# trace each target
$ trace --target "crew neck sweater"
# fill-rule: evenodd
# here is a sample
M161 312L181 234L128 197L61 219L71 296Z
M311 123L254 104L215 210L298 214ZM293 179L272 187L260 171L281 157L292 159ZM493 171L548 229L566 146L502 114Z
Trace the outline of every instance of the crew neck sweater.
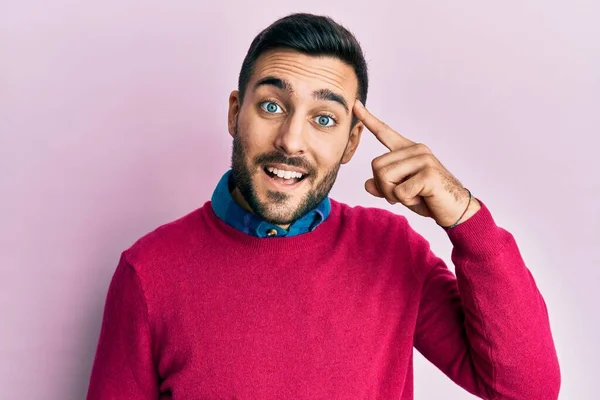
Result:
M124 251L109 286L99 340L88 392L88 399L239 399L413 399L413 352L415 348L458 385L483 399L557 399L560 382L560 373L545 304L510 232L497 226L485 204L473 217L446 232L453 246L451 257L456 275L431 250L428 242L410 227L405 217L381 209L350 206L331 200L331 214L315 231L290 237L260 238L240 232L217 218L209 202L193 212L151 232Z

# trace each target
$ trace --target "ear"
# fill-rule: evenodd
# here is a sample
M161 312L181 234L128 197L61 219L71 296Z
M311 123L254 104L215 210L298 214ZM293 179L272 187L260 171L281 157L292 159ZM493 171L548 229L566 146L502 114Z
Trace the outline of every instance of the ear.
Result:
M229 98L228 121L228 129L231 136L235 136L237 122L239 113L241 108L241 104L238 89L231 92Z
M359 121L351 130L349 140L343 155L341 163L345 164L349 162L353 156L359 144L362 133L364 128L364 124Z

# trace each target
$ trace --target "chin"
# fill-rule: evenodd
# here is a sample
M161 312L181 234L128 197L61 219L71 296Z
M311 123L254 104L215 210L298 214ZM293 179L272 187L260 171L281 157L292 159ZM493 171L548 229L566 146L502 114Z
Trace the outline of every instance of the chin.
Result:
M252 212L266 221L278 225L288 225L303 217L307 213L316 208L321 200L326 196L331 185L329 181L317 183L312 179L306 179L291 185L275 181L261 169L250 175L247 168L234 169L234 176L238 190Z
M279 225L287 225L292 223L302 215L298 215L305 212L301 209L301 205L296 196L273 191L269 191L261 197L260 203L253 207L253 211L266 221L272 223Z

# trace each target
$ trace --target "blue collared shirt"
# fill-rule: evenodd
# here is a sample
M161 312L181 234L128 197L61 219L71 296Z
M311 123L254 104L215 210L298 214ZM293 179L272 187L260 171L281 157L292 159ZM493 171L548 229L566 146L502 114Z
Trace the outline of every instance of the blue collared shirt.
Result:
M313 230L329 216L331 208L329 197L320 202L317 207L290 225L287 231L280 227L264 220L258 216L247 211L234 201L230 189L230 184L232 188L232 173L230 169L223 176L214 190L211 200L211 204L214 211L218 218L234 228L248 234L262 238L271 236L276 237L297 235L309 232ZM276 235L272 234L276 231Z

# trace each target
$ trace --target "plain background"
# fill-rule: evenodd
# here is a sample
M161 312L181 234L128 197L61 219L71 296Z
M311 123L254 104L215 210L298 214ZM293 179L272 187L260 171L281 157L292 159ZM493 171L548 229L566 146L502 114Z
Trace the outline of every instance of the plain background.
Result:
M600 399L597 389L600 327L598 307L600 199L598 150L600 127L600 7L597 1L325 1L137 1L109 0L101 1L1 1L0 7L0 394L11 399L84 399L99 331L106 291L121 251L147 232L204 204L229 162L231 139L226 130L227 98L235 85L241 62L254 35L277 18L298 10L328 14L351 29L361 41L369 62L371 81L368 104L372 112L409 138L427 144L450 171L488 205L498 223L513 233L547 303L563 375L561 399ZM371 135L365 134L356 156L341 172L331 196L347 203L382 207L407 215L414 228L431 241L434 251L449 262L451 246L445 234L431 221L368 195L362 188L370 173L370 160L386 151ZM415 399L472 399L420 356L415 356Z

